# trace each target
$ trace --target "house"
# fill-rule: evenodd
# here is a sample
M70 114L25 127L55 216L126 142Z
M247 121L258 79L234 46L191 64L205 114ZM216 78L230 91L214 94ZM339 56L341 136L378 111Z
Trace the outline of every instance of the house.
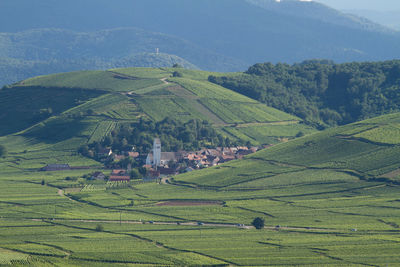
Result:
M113 172L110 174L115 176L116 175L122 176L127 174L127 171L123 169L115 169L111 171Z
M122 169L114 169L116 170L112 170L112 172L110 176L109 181L130 181L130 177L127 172L126 170Z
M161 176L159 175L161 175L159 170L151 170L148 172L148 176L152 178L157 178Z
M140 152L129 152L127 153L128 157L134 158L134 159L138 158L140 154L138 153Z
M93 179L100 180L105 180L106 176L106 175L101 172L95 172L93 173L91 178Z
M126 156L122 155L113 154L113 157L115 161L119 161L124 159L125 157Z
M248 150L238 150L238 152L236 154L241 156L245 156L250 154L253 153L251 150L247 149Z
M71 167L67 164L49 164L44 167L40 169L43 171L56 171L71 170Z
M221 158L219 163L222 163L234 160L236 159L235 155L223 155Z
M111 175L109 179L109 181L130 181L130 176L126 175L121 176L119 175Z

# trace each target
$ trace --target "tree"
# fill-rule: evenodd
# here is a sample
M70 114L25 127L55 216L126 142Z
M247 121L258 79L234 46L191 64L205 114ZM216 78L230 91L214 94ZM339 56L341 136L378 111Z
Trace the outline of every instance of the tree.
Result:
M183 74L180 72L177 71L173 72L173 77L183 77Z
M140 172L136 169L132 169L130 173L130 178L133 179L140 179L142 176Z
M7 152L5 147L1 145L0 146L0 157L2 157L6 156Z
M104 227L100 224L97 225L95 230L98 232L100 232L104 231Z
M264 219L263 219L259 217L258 217L254 219L252 223L253 226L257 229L262 229L264 227L265 223Z
M141 167L137 169L139 170L139 172L142 176L146 176L148 171L145 167Z

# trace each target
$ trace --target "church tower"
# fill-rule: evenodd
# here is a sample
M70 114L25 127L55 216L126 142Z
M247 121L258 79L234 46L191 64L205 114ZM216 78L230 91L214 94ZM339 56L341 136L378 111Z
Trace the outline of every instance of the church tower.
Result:
M153 166L157 168L157 167L161 165L161 142L159 138L155 138L157 139L154 139L153 150Z

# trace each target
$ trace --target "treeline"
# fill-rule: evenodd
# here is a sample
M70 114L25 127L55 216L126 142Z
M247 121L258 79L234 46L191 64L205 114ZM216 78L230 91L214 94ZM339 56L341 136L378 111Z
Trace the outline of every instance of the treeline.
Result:
M208 121L195 120L191 120L185 123L173 119L167 118L159 122L155 122L141 118L138 122L128 125L124 125L119 128L114 130L100 142L96 142L80 148L79 151L83 155L95 158L99 151L105 148L110 148L114 151L118 152L134 150L141 153L149 153L153 147L154 138L158 137L161 141L163 151L177 151L181 150L192 151L197 150L203 147L220 147L235 145L240 145L236 142L232 142L229 138L224 137L216 131Z
M265 63L252 66L244 74L228 77L220 77L210 76L208 80L276 108L299 117L306 121L322 128L328 125L341 125L368 118L400 110L400 60L377 62L335 64L330 60L313 60L294 65Z

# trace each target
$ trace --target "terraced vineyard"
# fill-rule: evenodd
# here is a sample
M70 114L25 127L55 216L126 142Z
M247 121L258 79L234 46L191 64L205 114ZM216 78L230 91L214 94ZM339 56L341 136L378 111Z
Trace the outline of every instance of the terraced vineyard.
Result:
M20 131L0 137L0 143L6 145L9 154L0 160L0 264L40 266L150 266L283 266L395 266L399 265L400 219L399 185L400 179L400 142L397 135L400 114L392 114L313 134L313 130L298 122L298 119L274 110L263 121L257 116L270 109L240 96L231 95L229 100L262 111L249 120L245 113L226 112L226 118L218 112L213 113L219 121L214 121L214 126L227 135L262 143L272 143L291 139L301 131L306 136L273 146L239 160L215 167L162 180L121 183L87 180L82 178L95 171L107 172L100 163L77 155L76 148L81 144L100 139L119 124L134 121L143 115L158 121L149 106L162 99L180 106L182 121L194 116L205 116L206 111L197 108L196 103L211 112L203 103L212 103L220 96L220 87L207 97L206 73L182 70L184 77L181 83L175 78L161 84L130 92L124 89L108 91L85 88L98 94L80 100L79 104L72 107L66 105L51 116ZM154 77L161 79L172 70L123 69L111 72L145 79ZM44 172L37 170L48 163L68 163L72 166L85 166L89 168L55 172ZM267 226L259 231L250 224L256 216L264 218ZM21 85L6 90L18 90L25 87ZM165 109L164 113L173 112L167 104ZM55 86L50 79L46 86ZM155 102L148 105L143 99Z
M299 119L221 87L208 82L207 77L212 73L177 69L185 75L181 78L172 78L172 74L176 69L167 69L130 68L104 71L89 71L66 73L37 77L29 79L0 90L1 107L0 123L8 126L0 128L0 143L5 144L13 157L8 163L7 168L21 168L21 166L38 166L46 163L69 162L96 165L96 163L81 157L75 153L79 146L96 141L100 141L119 125L134 122L143 117L156 121L160 121L167 117L185 122L194 119L209 120L218 132L232 140L248 141L255 145L278 143L284 138L292 139L300 132L307 134L316 130L300 123ZM282 131L279 131L280 125L273 126L278 131L260 130L253 134L252 127L259 126L266 127L264 123L273 123L278 121L290 122L291 131L284 131L287 126L282 125ZM43 158L36 155L41 153L45 154ZM47 157L46 155L60 155L56 157ZM255 123L250 126L246 123Z
M241 161L233 162L217 167L176 177L168 183L132 183L128 186L97 182L80 189L81 175L93 170L78 170L59 172L41 172L2 167L0 173L2 184L0 191L0 241L2 263L11 262L40 266L44 264L69 265L94 265L105 266L111 263L125 265L232 265L243 266L266 265L297 265L301 266L318 265L332 266L355 265L397 265L400 260L397 252L400 239L400 208L396 178L392 178L392 183L378 177L400 169L399 157L394 156L399 150L398 144L393 144L392 140L377 144L374 140L358 139L357 134L369 129L384 130L400 121L400 114L395 114L319 133L273 147L250 156ZM265 217L267 227L262 230L256 230L248 226L255 217ZM0 161L1 166L10 165L16 154ZM79 179L66 181L64 177L76 177ZM21 168L26 166L25 160L20 159ZM385 155L385 160L380 160L379 155Z

